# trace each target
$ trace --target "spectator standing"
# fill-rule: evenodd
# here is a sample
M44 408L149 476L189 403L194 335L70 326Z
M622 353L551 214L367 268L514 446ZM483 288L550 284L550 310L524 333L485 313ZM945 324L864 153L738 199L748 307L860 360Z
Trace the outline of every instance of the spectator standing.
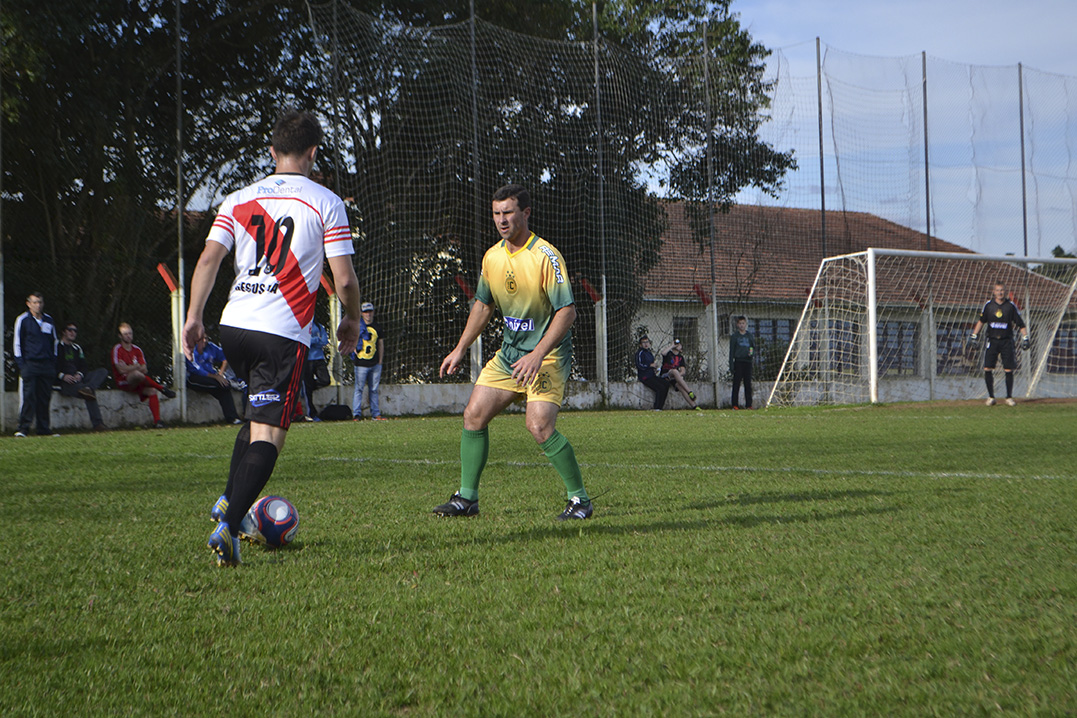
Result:
M191 358L186 359L187 375L187 386L193 390L210 394L217 400L221 408L225 421L232 424L240 424L242 421L236 409L229 380L226 376L228 362L221 347L211 342L204 336L193 346Z
M384 420L380 413L379 390L382 371L382 361L384 354L384 337L380 325L374 319L375 308L371 302L362 303L362 316L365 324L365 328L353 358L355 377L355 385L352 410L354 420L362 420L362 403L364 387L368 389L368 400L372 420Z
M111 354L111 361L114 380L118 389L136 394L141 401L148 403L154 422L154 428L164 428L160 413L158 392L171 399L176 396L175 392L163 386L149 375L146 361L142 349L133 343L133 327L125 322L119 325L118 330L120 342L113 347Z
M993 288L993 298L985 304L978 320L973 327L970 338L973 343L978 343L980 329L986 327L988 341L985 353L984 374L985 382L989 396L985 403L989 406L996 405L993 371L1000 357L1005 374L1006 404L1010 406L1016 405L1012 395L1016 365L1014 342L1014 330L1019 329L1022 335L1021 348L1025 350L1030 349L1030 340L1026 326L1016 307L1006 296L1004 283L998 281Z
M651 350L651 340L645 335L640 338L635 358L638 380L654 392L653 411L659 411L663 409L670 387L669 382L660 378L658 374L656 360Z
M687 363L682 354L682 343L680 339L674 339L673 345L664 353L661 371L661 377L667 380L672 387L676 388L695 411L702 412L701 408L696 404L694 392L690 390L685 380L687 369Z
M13 353L21 378L21 403L16 437L26 437L32 422L36 422L37 435L51 435L49 410L51 401L52 383L56 370L56 352L57 336L53 318L44 312L44 298L40 292L33 292L27 298L26 303L28 310L17 317L15 322Z
M753 405L752 373L755 347L754 337L747 329L747 320L744 315L736 317L736 330L730 335L729 354L729 369L732 376L732 396L731 403L733 409L739 409L739 403L740 388L742 381L744 387L745 409L752 409Z
M327 386L331 383L327 363L325 351L329 343L329 338L327 329L316 321L311 323L311 343L304 366L304 387L308 420L318 419L318 412L313 400L316 389Z
M56 368L58 387L63 396L84 398L93 430L99 432L108 430L103 421L96 395L96 391L108 377L108 370L104 368L89 370L82 348L75 341L78 331L76 323L68 322L65 326L57 346Z

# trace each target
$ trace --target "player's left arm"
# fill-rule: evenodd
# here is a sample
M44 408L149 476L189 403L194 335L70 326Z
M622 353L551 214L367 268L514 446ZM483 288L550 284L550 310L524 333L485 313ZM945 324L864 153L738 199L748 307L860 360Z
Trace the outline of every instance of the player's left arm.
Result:
M356 350L361 330L360 321L361 315L359 282L352 263L352 255L345 254L327 258L337 294L344 307L345 313L337 328L338 350L342 356L348 356Z
M522 357L512 364L513 371L512 376L520 386L528 386L537 376L541 368L542 363L547 354L560 344L574 324L576 317L576 310L573 303L556 311L543 337L532 351Z

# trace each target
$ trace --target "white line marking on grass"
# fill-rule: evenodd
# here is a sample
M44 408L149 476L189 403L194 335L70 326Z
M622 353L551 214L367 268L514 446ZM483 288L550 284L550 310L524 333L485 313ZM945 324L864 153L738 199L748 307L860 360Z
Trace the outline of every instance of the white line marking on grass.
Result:
M938 479L956 478L1002 480L1069 480L1076 477L1051 475L1019 475L959 472L887 471L846 469L833 470L793 467L767 467L672 464L625 464L580 462L581 468L620 470L634 470L643 469L669 471L733 472L752 473L800 473L820 475L843 475L909 478L924 477ZM323 461L370 463L379 462L397 464L443 466L459 466L459 461L451 460L371 458L367 457L319 457ZM487 465L529 468L550 467L547 461L532 462L501 460L489 460Z
M628 464L580 462L581 468L616 470L632 470L683 471L794 474L798 473L825 476L853 476L891 478L972 479L997 480L1073 480L1076 476L1044 475L1019 475L967 472L898 471L842 469L823 469L799 467L769 467L675 464ZM380 463L419 466L459 466L459 460L439 459L413 459L366 457L318 457L316 461L346 463ZM502 460L489 460L487 466L496 466L530 468L541 468L551 466L546 460L533 462ZM223 454L211 455L187 453L168 455L170 459L184 458L214 460L223 460L230 457Z

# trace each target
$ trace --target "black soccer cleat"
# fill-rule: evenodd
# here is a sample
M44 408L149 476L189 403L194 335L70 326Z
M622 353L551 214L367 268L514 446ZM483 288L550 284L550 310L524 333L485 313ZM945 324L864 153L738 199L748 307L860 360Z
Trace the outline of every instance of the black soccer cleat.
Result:
M447 503L437 506L432 511L437 515L445 517L466 516L474 516L479 514L478 500L471 501L463 497L458 492L453 494Z
M174 390L167 388L161 388L161 392L166 398L171 399L176 398L176 393Z
M589 519L592 515L593 511L592 502L589 500L585 502L576 497L572 497L567 504L563 512L557 516L557 520L561 521L575 519Z

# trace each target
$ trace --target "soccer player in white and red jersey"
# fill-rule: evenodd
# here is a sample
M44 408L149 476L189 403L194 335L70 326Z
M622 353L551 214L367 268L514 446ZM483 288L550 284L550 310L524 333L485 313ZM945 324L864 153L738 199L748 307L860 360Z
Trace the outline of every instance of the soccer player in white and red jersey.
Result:
M119 325L118 330L120 342L113 347L110 361L116 386L121 390L133 393L139 396L142 402L147 402L153 418L155 428L164 428L161 418L157 391L169 398L175 398L175 392L164 387L149 375L146 360L142 351L138 346L133 344L133 330L130 324L124 322Z
M270 151L276 165L275 173L228 196L221 206L192 277L190 304L183 332L183 348L188 359L192 358L192 349L204 335L203 311L223 259L234 249L235 276L220 321L220 343L237 377L248 384L246 420L236 439L225 490L210 513L219 523L207 542L217 555L218 566L239 565L239 532L241 521L268 481L284 443L298 399L323 264L326 257L345 313L336 331L342 356L353 353L361 330L358 280L352 264L353 245L344 203L335 193L309 179L323 133L317 119L305 112L288 111L275 123Z

